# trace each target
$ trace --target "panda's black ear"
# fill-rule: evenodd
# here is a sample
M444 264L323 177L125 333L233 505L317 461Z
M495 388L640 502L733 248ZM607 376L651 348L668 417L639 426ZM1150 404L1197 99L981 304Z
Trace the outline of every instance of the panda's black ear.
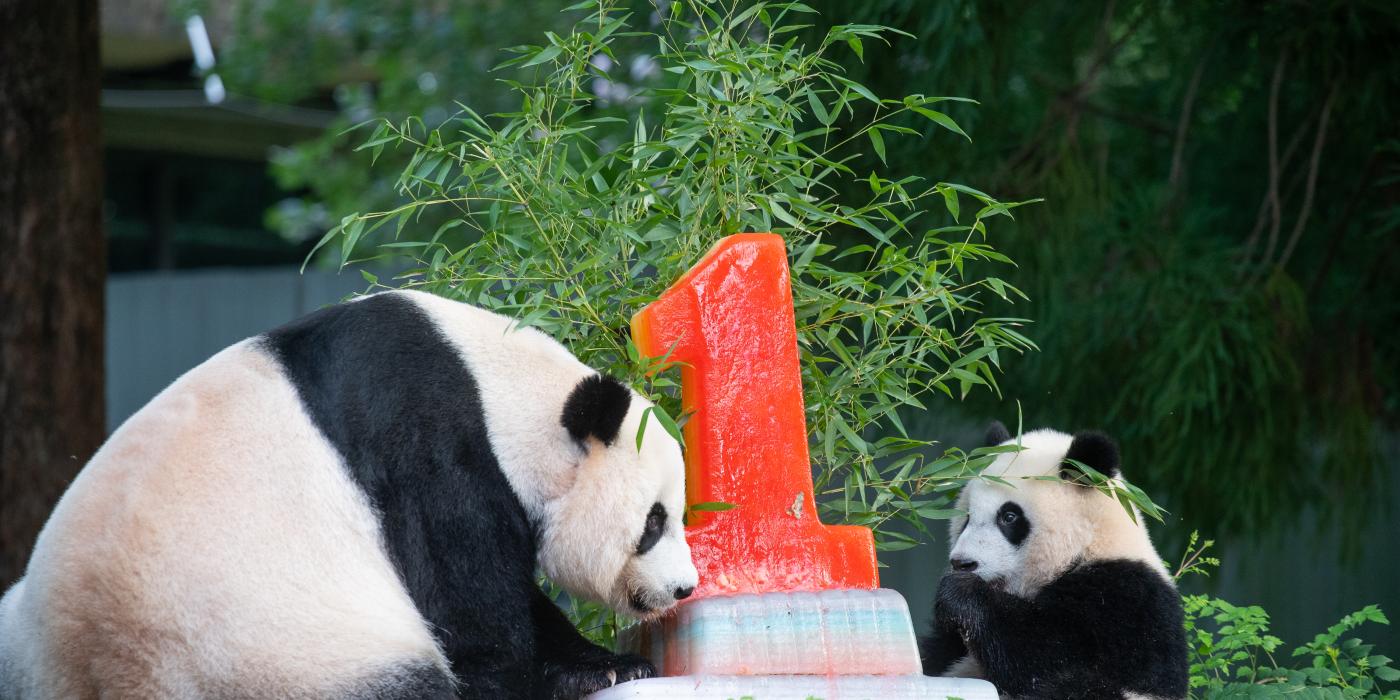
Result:
M1065 456L1066 461L1061 467L1061 478L1072 481L1082 474L1082 470L1067 460L1074 460L1087 466L1110 478L1119 476L1120 464L1120 457L1117 444L1106 434L1096 431L1082 431L1076 433Z
M614 378L600 374L585 378L573 389L565 402L560 423L566 428L573 439L580 442L591 436L610 446L617 437L632 400L632 394L626 386Z
M993 421L989 426L985 435L985 446L990 447L999 445L1011 439L1011 435L1005 425L999 421Z

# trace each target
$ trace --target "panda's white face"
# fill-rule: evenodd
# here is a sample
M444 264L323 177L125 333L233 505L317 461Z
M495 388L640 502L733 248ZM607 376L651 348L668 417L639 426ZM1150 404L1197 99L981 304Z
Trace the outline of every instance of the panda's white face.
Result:
M684 465L679 445L656 423L645 432L641 450L636 449L635 438L613 448L621 452L632 451L618 459L634 458L648 476L637 484L640 497L652 496L653 502L640 522L634 510L618 523L632 537L624 539L630 550L630 555L608 598L615 608L643 618L654 616L668 609L692 593L698 581L698 573L692 561L690 549L685 539L682 518L685 506Z
M566 495L549 505L541 535L540 562L546 574L574 595L607 603L612 608L639 618L655 618L691 594L699 579L680 522L685 503L683 457L678 443L651 416L639 449L636 438L648 402L634 394L615 438L609 443L591 435L582 441L576 481Z
M629 388L582 365L568 350L541 332L494 313L425 293L398 291L422 307L459 351L477 382L494 454L516 497L537 529L539 566L574 596L605 602L617 610L641 617L656 614L675 604L678 592L689 592L698 581L680 521L684 506L684 467L679 444L651 417L639 449L636 437L649 402ZM656 541L639 553L644 539ZM646 535L649 523L660 536Z
M983 473L1003 481L973 481L964 488L957 505L968 514L950 522L950 537L954 542L950 555L951 570L971 572L1017 595L1028 596L1078 562L1110 558L1123 558L1142 561L1166 576L1161 560L1152 546L1140 514L1135 521L1116 501L1096 489L1064 481L1067 459L1078 461L1115 480L1119 478L1117 448L1104 435L1084 433L1074 436L1051 430L1036 430L1020 436L1021 451L1001 454ZM995 444L1015 444L1008 439Z
M955 571L973 572L985 580L1012 590L1023 589L1022 573L1026 570L1026 557L1034 524L1024 505L1016 500L1015 489L992 483L974 483L966 487L966 509L968 513L950 554L950 566Z

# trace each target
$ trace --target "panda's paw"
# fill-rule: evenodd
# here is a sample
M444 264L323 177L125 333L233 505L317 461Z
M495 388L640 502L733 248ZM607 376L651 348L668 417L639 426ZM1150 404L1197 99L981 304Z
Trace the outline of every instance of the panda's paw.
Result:
M653 677L657 674L651 662L640 656L630 654L610 655L551 665L545 672L545 696L559 700L572 700L628 681Z
M988 584L975 574L962 572L946 574L940 582L935 602L935 621L942 629L955 630L965 636L970 627L974 626L979 618L983 600Z

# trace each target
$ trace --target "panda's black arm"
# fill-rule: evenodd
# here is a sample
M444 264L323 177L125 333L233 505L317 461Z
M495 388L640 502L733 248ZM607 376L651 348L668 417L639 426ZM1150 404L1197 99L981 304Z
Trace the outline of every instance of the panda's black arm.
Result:
M626 681L655 676L655 670L650 661L635 655L619 655L588 641L574 626L560 608L537 588L532 599L531 609L535 638L536 658L541 678L539 696L545 698L579 698Z
M939 633L960 638L977 658L986 676L1004 696L1034 696L1045 692L1047 680L1061 673L1075 634L1074 625L1062 611L1004 592L971 573L950 573L941 580L935 606L935 627Z
M934 628L929 636L920 640L920 653L924 675L939 676L945 674L954 663L969 654L967 649L956 630L942 628L935 622Z
M589 641L581 634L564 613L542 590L536 589L532 597L531 611L535 635L536 655L540 660L552 662L591 658L610 655L609 651Z

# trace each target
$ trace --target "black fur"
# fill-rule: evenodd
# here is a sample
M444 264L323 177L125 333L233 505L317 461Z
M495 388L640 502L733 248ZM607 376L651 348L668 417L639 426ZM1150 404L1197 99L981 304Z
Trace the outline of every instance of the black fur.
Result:
M452 680L436 668L427 663L407 666L378 674L371 681L349 685L336 693L338 700L451 700L457 697Z
M579 698L626 681L655 677L655 669L648 659L631 654L618 656L610 654L578 658L564 664L545 663L544 668L545 682L552 690L548 697L555 698Z
M615 654L584 639L560 609L542 592L535 588L532 609L537 639L549 641L539 646L537 660L542 679L535 697L557 700L579 698L629 680L648 678L656 675L655 668L647 659L631 654Z
M635 660L616 656L586 641L534 583L537 544L534 528L500 468L488 438L477 384L457 352L413 302L398 295L381 294L353 303L328 307L264 335L264 344L280 362L315 424L343 458L353 479L363 489L381 519L386 548L415 604L436 634L456 676L459 697L579 697L579 688L596 688L597 668L613 660L621 670L635 669Z
M612 445L620 430L621 424L631 404L632 395L625 385L613 378L603 375L593 375L582 380L571 392L566 400L560 422L575 440L582 442L589 436L595 437L607 445Z
M644 530L635 550L638 555L644 555L656 545L664 533L667 517L666 507L659 503L654 503L645 521Z
M999 421L993 421L989 426L985 435L985 446L991 447L999 445L1011 439L1011 435L1005 425Z
M953 664L968 655L968 650L960 635L956 633L945 633L939 629L936 620L932 634L919 640L920 652L924 673L931 676L939 676L949 671Z
M1020 506L1014 502L1008 501L1000 507L996 516L996 523L1003 536L1014 546L1019 547L1030 533L1031 523Z
M1082 431L1076 433L1065 457L1066 460L1075 460L1109 477L1119 476L1120 460L1118 445L1108 436L1098 431ZM1082 473L1077 466L1067 461L1062 467L1061 478L1072 481Z
M1168 698L1185 697L1187 690L1187 651L1180 600L1174 588L1142 562L1127 560L1104 560L1079 565L1039 591L1031 600L1007 593L970 573L950 573L941 580L935 606L935 634L922 643L925 674L944 674L965 648L979 661L986 676L1004 697L1043 698L1120 699L1125 691Z

